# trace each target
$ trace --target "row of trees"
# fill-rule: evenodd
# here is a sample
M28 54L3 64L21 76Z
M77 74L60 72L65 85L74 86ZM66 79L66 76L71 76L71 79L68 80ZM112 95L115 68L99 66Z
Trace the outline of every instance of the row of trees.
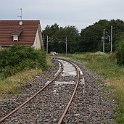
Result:
M65 52L66 41L67 39L68 45L68 52L73 52L77 51L79 39L79 33L77 29L75 29L77 28L73 26L69 26L62 28L64 27L59 27L59 25L55 24L51 26L47 26L43 32L43 35L45 47L46 49L47 41L47 37L48 35L49 47L49 52L52 51L60 52L61 53Z
M61 27L55 23L54 25L50 26L46 26L45 30L43 31L43 35L45 47L46 48L47 35L49 37L48 42L49 40L49 52L52 51L61 52L59 53L63 53L65 52L66 38L67 36L68 44L68 51L69 53L80 52L89 52L102 51L102 43L101 39L103 35L103 31L105 28L105 37L106 35L105 44L105 51L108 52L110 51L110 43L109 39L111 26L113 26L113 48L115 51L116 43L117 41L120 34L120 33L124 32L124 22L121 20L109 20L111 21L105 20L101 20L89 26L84 29L83 28L79 34L79 32L75 26L71 26Z
M85 29L82 30L81 33L80 46L82 46L81 49L83 51L102 51L102 44L103 44L101 39L103 35L105 29L105 38L106 36L105 43L105 49L108 53L110 50L110 43L109 38L111 31L111 26L113 26L113 38L112 36L113 40L113 48L115 51L116 44L119 36L123 31L124 33L124 22L121 20L110 20L112 21L104 20L99 20L101 21L97 22L94 24L90 26Z

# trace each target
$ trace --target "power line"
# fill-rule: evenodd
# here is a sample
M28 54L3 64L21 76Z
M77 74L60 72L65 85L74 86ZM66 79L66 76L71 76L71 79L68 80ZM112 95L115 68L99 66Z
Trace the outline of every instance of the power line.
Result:
M68 51L68 47L67 40L68 40L66 36L66 56Z
M48 41L49 43L48 38L48 34L47 37L47 39L46 50L48 54Z
M102 41L103 43L103 52L105 52L105 32L106 30L104 28L103 33Z
M113 26L111 26L111 52L113 52Z

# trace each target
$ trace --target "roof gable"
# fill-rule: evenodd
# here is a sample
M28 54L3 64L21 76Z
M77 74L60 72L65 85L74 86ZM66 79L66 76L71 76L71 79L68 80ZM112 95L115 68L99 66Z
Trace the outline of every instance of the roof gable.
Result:
M22 20L22 24L18 23L21 21L19 20L0 20L0 45L6 45L4 46L9 45L19 44L22 45L33 45L35 37L38 27L38 26L40 23L40 21L38 20ZM18 35L19 37L19 41L17 42L13 42L12 36L14 35Z

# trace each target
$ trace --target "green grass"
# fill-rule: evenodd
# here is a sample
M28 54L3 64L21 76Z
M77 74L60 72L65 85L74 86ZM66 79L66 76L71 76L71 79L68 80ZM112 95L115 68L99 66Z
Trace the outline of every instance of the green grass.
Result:
M116 122L119 124L124 124L124 66L121 66L121 67L116 64L116 60L114 56L115 55L106 54L100 55L102 54L85 53L87 54L70 54L66 56L80 62L88 68L96 73L102 77L106 80L106 83L107 87L112 88L113 88L114 92L114 96L113 96L115 100L116 100L118 104L118 108L117 109L118 115L116 117Z
M0 79L0 92L1 96L2 94L15 93L20 89L18 88L21 88L25 83L25 81L30 80L37 75L41 74L42 72L42 70L38 69L30 69L32 70L28 70L20 72L16 74L5 79Z

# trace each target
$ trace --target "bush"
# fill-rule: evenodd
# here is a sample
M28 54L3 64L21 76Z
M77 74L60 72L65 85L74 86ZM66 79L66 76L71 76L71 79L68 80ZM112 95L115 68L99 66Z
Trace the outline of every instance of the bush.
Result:
M117 64L122 65L124 65L124 36L121 36L119 40L118 39L117 50L116 56L117 58Z
M4 77L10 76L13 75L18 72L24 70L35 68L41 68L42 70L47 69L48 65L47 66L46 56L45 52L41 50L36 50L32 48L23 46L15 45L7 49L5 49L0 51L0 73L3 73Z

